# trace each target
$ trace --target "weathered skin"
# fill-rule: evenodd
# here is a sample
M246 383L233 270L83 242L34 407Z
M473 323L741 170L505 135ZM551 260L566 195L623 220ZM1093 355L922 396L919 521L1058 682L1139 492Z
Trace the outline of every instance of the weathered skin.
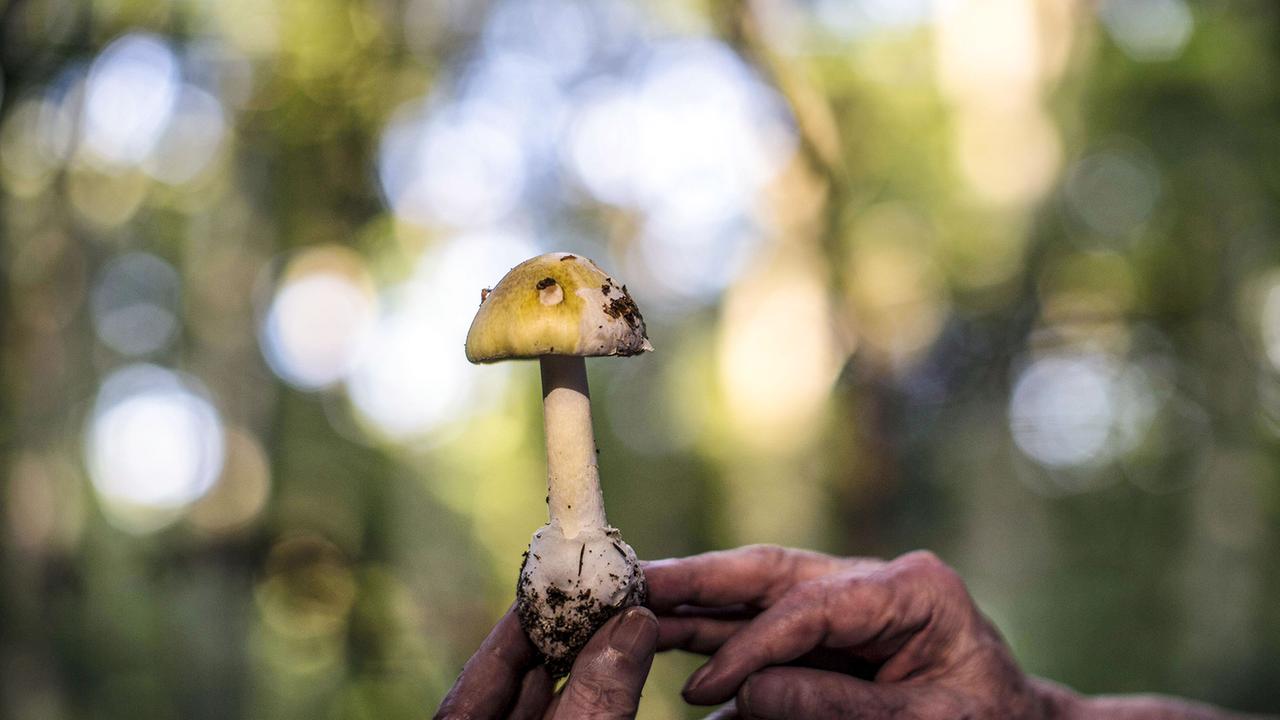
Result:
M1024 674L994 627L981 614L959 577L932 554L918 551L887 562L869 558L843 558L765 545L646 563L652 613L643 607L628 610L602 628L582 651L567 682L557 695L553 678L533 659L534 651L511 612L504 616L464 669L436 715L437 720L493 717L634 720L655 650L678 649L709 656L709 662L691 676L683 694L694 705L714 704L734 698L708 718L761 718L893 720L1259 720L1278 716L1242 715L1175 698L1154 696L1084 697L1064 687Z
M549 669L556 676L565 674L578 653L600 626L626 607L643 604L647 596L647 584L634 552L614 527L587 530L572 538L565 538L558 525L549 524L535 532L522 567L517 588L517 611L522 627L545 658Z

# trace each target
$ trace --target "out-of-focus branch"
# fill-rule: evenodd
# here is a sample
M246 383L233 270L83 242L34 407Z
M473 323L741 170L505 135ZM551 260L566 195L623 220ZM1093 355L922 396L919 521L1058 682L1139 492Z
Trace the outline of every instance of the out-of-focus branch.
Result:
M778 91L787 104L794 118L799 153L806 166L823 186L824 194L820 225L816 230L816 239L828 262L828 284L837 292L842 289L845 252L840 239L843 216L848 206L851 183L844 156L838 121L828 98L809 80L801 67L781 57L769 44L762 33L760 15L751 0L721 0L712 5L712 20L719 36L760 73L763 79Z
M802 72L794 65L782 60L762 36L759 16L750 0L722 0L713 6L713 18L720 36L745 59L760 71L765 80L782 94L795 117L800 152L808 164L835 189L847 181L847 173L842 160L839 131L835 115L826 97L809 83Z
M826 284L834 300L829 304L832 322L847 350L854 346L851 330L854 326L844 299L849 257L844 235L847 214L866 200L855 198L853 180L845 159L847 155L837 116L829 98L808 78L802 63L789 61L772 48L761 31L761 16L752 0L721 0L712 5L713 20L720 37L760 72L763 78L779 92L793 113L800 157L823 188L822 208L815 216L813 239L826 261ZM883 357L864 352L848 363L842 373L859 388L860 400L854 405L855 419L844 431L854 433L857 449L846 465L847 486L863 488L864 499L859 504L860 522L854 523L868 540L881 534L876 525L886 514L878 511L886 503L903 472L888 419L892 405L892 391L887 383L890 372Z

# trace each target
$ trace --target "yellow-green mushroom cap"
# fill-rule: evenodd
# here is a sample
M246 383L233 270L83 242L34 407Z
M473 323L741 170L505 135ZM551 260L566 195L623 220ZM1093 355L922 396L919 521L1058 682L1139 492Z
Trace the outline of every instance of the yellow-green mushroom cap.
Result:
M523 262L508 272L491 291L482 292L482 301L466 338L466 356L471 363L484 363L510 359L530 359L548 355L591 356L629 356L652 350L641 314L624 286L617 283L588 258L561 252L542 255Z

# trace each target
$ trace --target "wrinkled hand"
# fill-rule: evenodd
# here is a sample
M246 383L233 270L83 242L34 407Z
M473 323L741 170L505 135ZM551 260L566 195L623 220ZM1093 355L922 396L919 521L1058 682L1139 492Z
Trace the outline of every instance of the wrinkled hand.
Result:
M619 720L634 718L642 689L655 653L658 625L652 613L644 608L630 608L612 619L601 628L578 655L566 684L558 694L554 692L554 681L522 629L513 610L506 613L467 664L435 715L436 720L451 720L493 718L542 718L562 720L584 718Z
M712 657L685 685L684 698L692 704L709 705L736 698L736 714L749 718L895 718L900 719L1007 718L1011 720L1040 720L1053 714L1049 701L1017 667L996 629L980 614L958 575L929 552L915 552L888 562L844 558L767 546L754 546L682 559L658 561L645 566L653 609L660 615L660 648L680 648Z

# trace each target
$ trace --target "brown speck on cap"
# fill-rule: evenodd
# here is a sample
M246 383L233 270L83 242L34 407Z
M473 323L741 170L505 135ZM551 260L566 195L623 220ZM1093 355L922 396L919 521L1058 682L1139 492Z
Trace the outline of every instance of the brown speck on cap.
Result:
M575 260L577 256L570 254L568 254L559 259L561 262Z
M642 325L643 319L634 301L627 292L625 286L622 286L622 295L607 302L603 307L604 313L616 319L623 319L632 329Z
M480 292L481 296L481 303L482 305L492 291L492 288L482 288Z
M550 277L546 277L539 281L536 285L536 289L540 291L550 287L556 284L556 281Z

